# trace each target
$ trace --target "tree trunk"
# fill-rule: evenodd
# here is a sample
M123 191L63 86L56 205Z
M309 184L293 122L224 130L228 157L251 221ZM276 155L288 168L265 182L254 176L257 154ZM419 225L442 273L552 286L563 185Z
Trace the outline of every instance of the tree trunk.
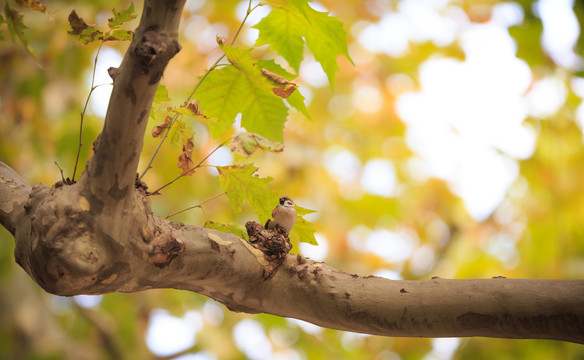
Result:
M155 288L172 288L194 291L220 301L233 311L252 313L262 312L300 319L329 328L387 336L414 337L461 337L478 336L510 338L554 339L584 344L584 281L511 279L396 281L370 276L352 275L300 256L288 255L272 275L265 280L264 270L268 264L262 252L235 235L169 221L152 214L149 199L134 181L151 103L159 81L168 62L179 50L177 33L184 0L164 1L147 0L140 24L114 80L114 87L103 130L92 157L78 183L30 186L13 170L0 161L0 223L15 236L15 259L44 290L57 295L98 294L117 291L132 292Z

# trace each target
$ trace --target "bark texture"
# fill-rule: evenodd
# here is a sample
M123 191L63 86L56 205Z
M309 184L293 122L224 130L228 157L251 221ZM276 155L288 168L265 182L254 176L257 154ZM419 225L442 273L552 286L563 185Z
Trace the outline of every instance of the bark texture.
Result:
M0 162L0 223L13 234L16 242L15 259L31 277L48 292L60 295L99 294L117 291L132 292L156 288L175 288L201 293L223 303L231 310L250 313L262 312L305 320L324 327L387 336L416 337L459 337L478 336L510 338L554 339L584 344L584 281L511 279L394 281L371 276L364 277L344 272L299 256L287 255L268 277L264 271L270 264L262 251L235 235L169 221L153 215L143 188L135 185L135 175L150 106L159 80L168 62L180 49L177 39L177 30L184 0L164 1L146 1L140 25L119 70L115 74L114 87L103 130L92 158L78 183L71 185L57 184L51 187L41 184L30 187L14 170Z

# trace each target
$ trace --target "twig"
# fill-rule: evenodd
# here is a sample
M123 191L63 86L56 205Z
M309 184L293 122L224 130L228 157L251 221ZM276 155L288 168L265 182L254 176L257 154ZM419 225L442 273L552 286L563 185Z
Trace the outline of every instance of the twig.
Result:
M60 171L60 172L62 179L62 180L64 184L66 180L65 179L63 170L60 166L56 160L55 162L54 162L56 166L57 166Z
M195 166L186 171L182 173L166 184L154 191L149 193L149 195L155 195L159 193L159 191L170 185L179 179L187 175L196 169L202 166L202 163L206 160L215 152L221 147L225 145L229 140L226 140L220 144L216 147Z
M215 195L207 199L196 205L183 209L167 215L165 218L165 219L169 219L167 218L177 215L181 213L189 210L198 207L202 209L202 205L209 201L214 199L222 195L226 194L226 192L222 192L222 193Z
M180 114L177 113L176 112L171 121L166 129L157 146L146 167L142 173L141 173L139 178L142 179L147 172L149 170L163 143L167 137L172 127ZM217 67L219 62L226 56L223 55L212 65L198 82L193 90L187 98L185 102L189 102L192 98L195 92L199 87L202 82L209 74L213 70Z
M91 89L87 97L83 110L81 114L79 133L79 141L74 169L71 181L75 181L76 172L80 155L81 148L83 144L82 143L82 138L83 122L87 107L91 96L93 92L98 86L94 86L95 76L98 58L101 49L104 42L101 42L97 50L95 58L94 63L91 81Z

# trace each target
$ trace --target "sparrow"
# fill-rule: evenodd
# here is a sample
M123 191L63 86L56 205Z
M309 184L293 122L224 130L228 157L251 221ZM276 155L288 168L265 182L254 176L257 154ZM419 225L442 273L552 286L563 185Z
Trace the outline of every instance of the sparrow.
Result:
M273 230L277 225L284 230L287 236L293 227L297 218L297 214L295 209L294 202L287 196L283 196L279 198L279 203L272 212L273 219L268 219L264 227L267 229Z

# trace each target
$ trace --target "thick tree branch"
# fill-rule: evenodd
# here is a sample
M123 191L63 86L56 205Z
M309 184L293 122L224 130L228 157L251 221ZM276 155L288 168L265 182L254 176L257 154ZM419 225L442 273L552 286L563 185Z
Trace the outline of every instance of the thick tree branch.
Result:
M109 238L102 227L108 224L101 214L95 218L82 195L75 195L76 186L52 188L38 184L32 190L26 205L28 216L18 223L16 234L16 260L45 290L59 295L98 294L117 291L132 292L156 288L173 288L193 291L210 297L224 304L231 310L250 313L262 312L301 319L329 328L389 336L412 337L460 337L477 336L511 338L554 339L584 344L584 280L540 280L518 279L458 280L394 281L371 276L352 275L300 256L288 255L270 278L264 280L264 268L268 263L264 254L246 241L233 235L204 228L174 223L152 215L147 196L137 189L135 198L142 199L139 206L117 221L137 230L127 232L127 237Z
M185 0L172 0L166 1L146 0L140 24L135 33L132 41L119 69L115 72L113 89L103 129L95 149L95 154L91 160L80 182L86 183L92 193L88 197L91 203L98 203L109 197L117 200L105 202L120 204L122 198L133 194L134 181L150 109L158 84L169 61L180 49L178 41L178 27Z

